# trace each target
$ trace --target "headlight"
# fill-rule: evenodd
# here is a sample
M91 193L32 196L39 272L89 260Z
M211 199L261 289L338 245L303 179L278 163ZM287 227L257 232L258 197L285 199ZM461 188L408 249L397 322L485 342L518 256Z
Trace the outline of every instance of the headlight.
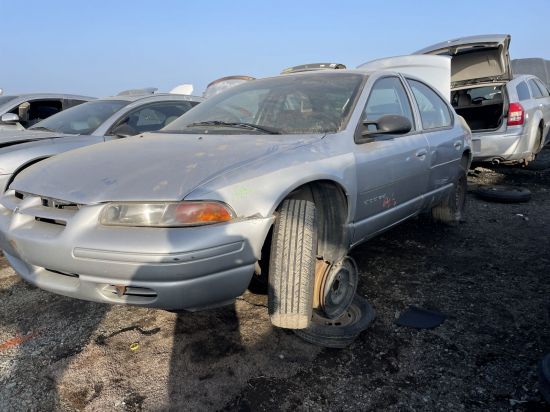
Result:
M210 201L184 201L180 202L138 203L111 203L106 205L103 209L100 216L100 223L104 225L145 227L172 227L193 226L210 224L231 221L235 216L234 212L226 205L220 202Z

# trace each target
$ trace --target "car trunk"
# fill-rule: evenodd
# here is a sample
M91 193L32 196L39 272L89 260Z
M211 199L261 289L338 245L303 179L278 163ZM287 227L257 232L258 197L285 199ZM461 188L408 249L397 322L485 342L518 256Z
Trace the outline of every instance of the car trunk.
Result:
M457 90L453 90L451 94L451 102L456 112L465 119L473 132L489 131L498 129L503 124L508 107L505 84L493 84L466 88L461 88Z
M505 84L512 79L512 74L509 53L510 35L487 35L473 36L446 41L415 52L419 54L446 55L451 57L451 102L456 112L464 118L473 132L496 130L503 124L508 107Z

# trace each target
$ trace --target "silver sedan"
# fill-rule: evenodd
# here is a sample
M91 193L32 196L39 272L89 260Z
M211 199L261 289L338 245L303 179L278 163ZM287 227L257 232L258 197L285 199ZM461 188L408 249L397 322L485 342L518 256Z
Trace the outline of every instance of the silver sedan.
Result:
M17 174L31 165L57 154L70 150L98 143L138 134L147 131L155 131L165 126L203 100L201 97L170 94L137 94L117 96L85 103L52 116L23 131L0 131L0 192L5 189Z
M10 264L28 282L55 293L99 302L131 304L170 309L202 309L227 303L244 292L253 278L267 277L271 320L275 326L298 329L308 327L314 308L328 318L339 317L351 304L359 278L348 255L349 249L424 210L429 210L437 220L455 224L462 218L466 185L466 171L471 161L470 130L442 95L418 78L389 71L329 70L286 75L244 83L212 97L158 132L79 149L47 160L20 173L0 202L0 243Z
M0 95L0 130L23 130L33 125L42 120L62 111L88 101L96 99L95 98L86 96L67 94L42 93L11 95Z

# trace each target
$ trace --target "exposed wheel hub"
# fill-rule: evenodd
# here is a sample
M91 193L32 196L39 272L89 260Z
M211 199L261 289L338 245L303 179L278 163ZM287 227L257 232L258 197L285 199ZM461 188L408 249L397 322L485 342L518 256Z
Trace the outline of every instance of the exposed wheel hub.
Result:
M356 291L358 280L358 274L355 262L349 257L345 257L331 265L327 262L321 260L317 261L316 272L314 302L314 308L321 312L326 318L333 319L338 318L348 309L352 302Z

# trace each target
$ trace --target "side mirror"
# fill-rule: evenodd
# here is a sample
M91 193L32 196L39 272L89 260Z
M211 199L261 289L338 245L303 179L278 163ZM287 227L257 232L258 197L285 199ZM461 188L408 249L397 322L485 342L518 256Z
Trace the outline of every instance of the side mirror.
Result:
M6 113L1 116L0 121L3 123L10 124L14 124L19 122L20 120L19 116L17 114L13 113Z
M411 121L407 118L403 116L397 115L386 115L381 117L376 121L366 121L362 123L366 128L362 131L361 135L366 137L379 135L382 134L405 134L410 132L412 128ZM369 130L368 127L371 126L375 126L377 130Z

